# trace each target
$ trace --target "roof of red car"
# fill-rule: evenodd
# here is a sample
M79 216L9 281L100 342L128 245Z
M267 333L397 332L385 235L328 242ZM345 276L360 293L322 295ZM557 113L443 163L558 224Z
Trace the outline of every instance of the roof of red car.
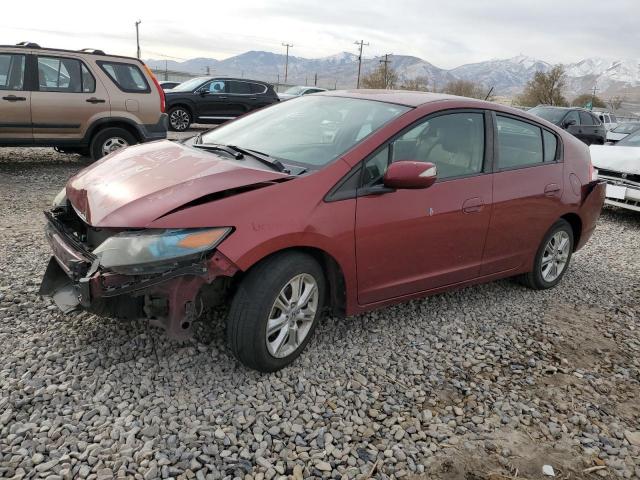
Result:
M347 90L329 91L317 93L315 95L348 97L351 98L360 98L370 100L380 101L415 107L432 102L446 100L471 100L467 98L439 93L398 90L366 89L355 89L353 90Z

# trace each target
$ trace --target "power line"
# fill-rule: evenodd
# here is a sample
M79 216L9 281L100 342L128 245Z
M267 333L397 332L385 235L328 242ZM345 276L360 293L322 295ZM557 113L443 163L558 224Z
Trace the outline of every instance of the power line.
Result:
M285 85L287 83L288 71L288 62L289 52L289 48L291 48L295 45L287 43L282 43L282 46L286 47L286 53L285 70L284 81Z
M363 46L369 46L369 43L365 43L364 40L360 40L362 41L358 41L354 42L355 45L359 45L358 69L357 82L357 87L355 88L359 88L360 81L361 71L362 58Z

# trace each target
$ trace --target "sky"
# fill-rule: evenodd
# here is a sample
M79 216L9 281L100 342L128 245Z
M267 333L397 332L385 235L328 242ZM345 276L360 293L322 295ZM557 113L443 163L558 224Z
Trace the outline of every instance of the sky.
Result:
M292 44L291 55L310 58L328 56L344 51L357 53L356 40L365 40L364 56L371 57L387 53L418 56L442 68L451 68L464 64L496 58L507 58L523 54L554 63L572 63L588 57L623 58L640 58L640 0L617 0L615 4L602 0L376 0L249 0L190 2L136 0L97 2L31 0L29 5L3 0L0 17L0 44L11 44L27 40L51 47L74 49L98 48L114 54L135 55L135 20L141 20L140 39L143 58L178 60L199 57L224 59L253 49L284 53L283 41Z

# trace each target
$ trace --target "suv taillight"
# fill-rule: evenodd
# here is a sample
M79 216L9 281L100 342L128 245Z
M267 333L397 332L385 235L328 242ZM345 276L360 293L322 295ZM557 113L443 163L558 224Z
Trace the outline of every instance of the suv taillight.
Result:
M146 64L143 64L146 71L151 78L158 91L160 98L160 109L162 113L165 113L166 107L166 102L164 90L163 90L156 77L151 70Z

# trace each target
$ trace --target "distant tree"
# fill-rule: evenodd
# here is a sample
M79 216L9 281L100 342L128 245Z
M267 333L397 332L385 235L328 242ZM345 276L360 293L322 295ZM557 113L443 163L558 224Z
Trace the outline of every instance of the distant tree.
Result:
M605 102L600 98L591 94L586 93L580 95L574 99L571 103L572 106L580 107L584 107L593 101L592 107L601 108L606 108Z
M615 112L616 110L620 109L624 100L624 97L618 96L614 96L607 100L607 103L610 109Z
M375 70L361 79L361 84L364 88L377 89L391 89L395 88L398 80L398 74L390 65L385 68L385 64L380 64Z
M442 93L467 97L480 99L484 99L489 91L480 85L470 81L458 79L459 80L453 80L447 83L443 88Z
M526 85L523 93L517 99L518 103L523 106L535 106L541 104L556 106L564 106L568 105L566 98L563 95L563 90L566 84L566 77L564 69L562 65L556 65L548 72L536 72L533 78Z
M429 81L428 77L424 76L419 76L412 79L408 79L404 81L400 88L404 90L419 91L430 91L429 86Z

